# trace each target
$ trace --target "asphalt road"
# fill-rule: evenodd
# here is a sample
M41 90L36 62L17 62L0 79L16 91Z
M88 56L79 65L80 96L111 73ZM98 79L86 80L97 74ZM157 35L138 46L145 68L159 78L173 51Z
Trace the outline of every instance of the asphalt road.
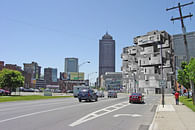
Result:
M28 101L12 102L0 103L0 130L147 130L153 119L157 104L159 105L160 95L145 95L145 104L128 104L128 95L124 94L119 94L118 98L108 99L107 97L98 99L98 102L78 102L78 98L70 98L54 99L34 101Z

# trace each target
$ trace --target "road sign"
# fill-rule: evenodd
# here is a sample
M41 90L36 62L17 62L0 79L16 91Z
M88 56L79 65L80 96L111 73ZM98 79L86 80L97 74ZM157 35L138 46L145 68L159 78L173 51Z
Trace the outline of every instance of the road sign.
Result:
M159 86L166 86L166 80L160 80L159 82Z

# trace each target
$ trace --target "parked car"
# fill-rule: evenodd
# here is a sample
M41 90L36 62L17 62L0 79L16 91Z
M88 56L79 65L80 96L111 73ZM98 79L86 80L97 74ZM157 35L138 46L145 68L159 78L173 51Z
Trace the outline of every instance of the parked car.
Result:
M129 103L144 103L144 95L141 94L143 93L132 93L129 97Z
M10 96L11 94L12 93L8 90L5 90L5 94L6 96Z
M117 92L113 90L109 90L108 93L108 98L113 98L111 97L116 98L117 98Z
M4 89L0 89L0 96L6 95L5 94L5 90Z
M82 100L90 101L95 100L93 101L98 101L98 97L94 91L94 90L87 88L83 88L85 89L81 89L78 94L78 99L80 103Z
M55 88L54 93L61 93L61 90L57 89L56 90Z
M188 97L188 92L189 94L190 99L192 96L192 91L191 91L184 93L184 96Z
M104 91L97 91L96 94L98 97L104 97Z
M5 96L11 95L11 92L8 90L0 89L0 95L2 96L6 95Z
M69 93L73 93L73 90L68 90L65 92Z

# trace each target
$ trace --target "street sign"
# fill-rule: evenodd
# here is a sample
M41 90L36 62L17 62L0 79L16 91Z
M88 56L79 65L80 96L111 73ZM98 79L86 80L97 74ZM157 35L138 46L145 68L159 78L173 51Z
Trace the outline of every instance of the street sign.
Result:
M160 80L159 82L159 86L166 86L166 80Z

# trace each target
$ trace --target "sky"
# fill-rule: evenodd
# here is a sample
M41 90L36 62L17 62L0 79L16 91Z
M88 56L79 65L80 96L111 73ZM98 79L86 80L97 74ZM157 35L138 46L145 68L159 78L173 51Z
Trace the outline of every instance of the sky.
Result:
M43 69L48 67L57 68L59 73L64 71L64 58L69 57L74 57L79 58L79 64L83 64L82 63L90 60L90 64L85 64L79 67L80 72L85 72L85 77L90 76L90 80L95 80L98 74L93 72L98 72L99 56L99 41L107 31L113 38L116 44L116 70L117 72L121 71L122 61L121 57L122 49L125 47L133 45L133 38L140 35L143 35L150 31L157 30L166 30L170 35L182 33L180 21L170 22L171 17L178 17L179 13L178 9L166 11L166 9L177 5L179 1L182 5L195 0L116 0L0 0L0 61L5 61L5 64L16 64L23 68L23 63L30 63L33 61L37 62L42 68L42 75L43 73ZM195 31L195 17L184 19L187 32ZM195 3L192 5L186 6L182 8L183 15L187 15L191 12L195 16Z

